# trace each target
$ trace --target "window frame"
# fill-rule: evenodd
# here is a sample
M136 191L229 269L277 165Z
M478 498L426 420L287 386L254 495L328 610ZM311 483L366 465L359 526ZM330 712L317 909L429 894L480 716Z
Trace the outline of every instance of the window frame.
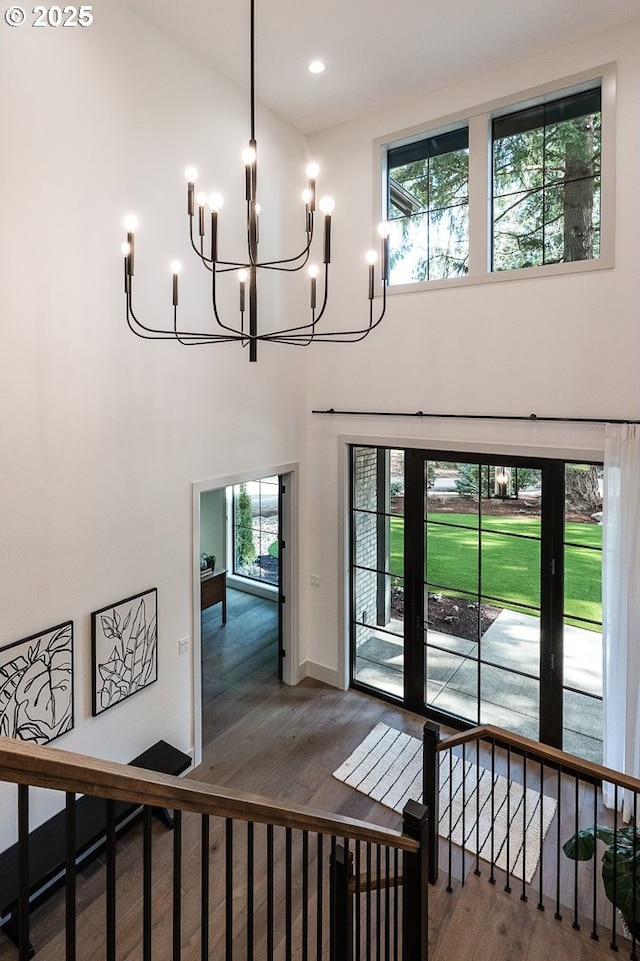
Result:
M386 219L388 174L387 150L450 131L466 125L469 132L469 269L467 275L387 286L387 294L396 294L488 283L497 283L614 268L615 259L614 241L615 229L615 123L616 63L608 63L589 70L495 100L376 139L373 146L374 178L374 224ZM596 259L535 266L496 271L492 271L492 121L511 112L558 99L593 87L597 81L601 85L601 183L600 256Z

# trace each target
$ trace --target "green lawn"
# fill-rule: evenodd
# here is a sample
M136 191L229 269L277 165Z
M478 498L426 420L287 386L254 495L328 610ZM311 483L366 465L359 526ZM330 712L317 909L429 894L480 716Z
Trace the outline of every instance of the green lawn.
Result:
M533 517L483 517L482 528L482 594L503 598L503 606L514 609L524 606L538 607L540 602L538 576L540 565L540 522ZM479 537L476 514L428 514L428 547L426 563L426 580L453 593L477 594ZM566 525L565 540L571 544L565 548L565 616L573 618L601 621L601 554L589 547L601 547L602 529L599 525L573 522ZM391 573L402 577L404 569L404 518L391 517ZM520 537L503 536L507 533L524 535Z

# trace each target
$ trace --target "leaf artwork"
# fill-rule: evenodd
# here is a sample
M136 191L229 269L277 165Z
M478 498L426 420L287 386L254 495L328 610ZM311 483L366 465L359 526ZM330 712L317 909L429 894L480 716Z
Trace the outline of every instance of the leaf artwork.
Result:
M73 624L69 622L41 634L25 639L0 650L0 735L40 744L45 744L73 728L73 699L72 676L73 650Z
M154 681L157 675L157 642L156 591L141 594L93 616L95 669L94 715L105 710L135 693Z

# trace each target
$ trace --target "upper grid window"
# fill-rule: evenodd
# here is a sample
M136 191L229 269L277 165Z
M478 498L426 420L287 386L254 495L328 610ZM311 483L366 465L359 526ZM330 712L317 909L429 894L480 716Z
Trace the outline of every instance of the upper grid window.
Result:
M468 270L469 240L469 148L468 127L460 129L389 149L387 156L388 178L388 219L392 226L390 237L390 282L394 284L415 282L464 275Z
M600 255L601 92L599 87L495 118L492 123L493 169L493 221L492 270L501 270L595 259Z
M613 266L615 70L609 65L567 80L563 89L540 88L519 95L511 105L491 104L435 122L431 131L409 130L395 138L376 141L376 155L382 157L383 181L383 215L390 223L390 285L405 285L430 282L437 286L520 277L523 269L543 275Z

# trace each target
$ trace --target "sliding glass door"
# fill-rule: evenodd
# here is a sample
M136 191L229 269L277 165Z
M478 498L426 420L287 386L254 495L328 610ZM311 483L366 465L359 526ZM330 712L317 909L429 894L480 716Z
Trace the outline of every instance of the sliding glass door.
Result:
M598 502L597 466L500 456L456 455L358 446L352 450L352 682L398 700L410 708L451 723L489 723L598 760L601 749L600 519L586 502L567 508L576 471L584 487L587 472L595 506Z

